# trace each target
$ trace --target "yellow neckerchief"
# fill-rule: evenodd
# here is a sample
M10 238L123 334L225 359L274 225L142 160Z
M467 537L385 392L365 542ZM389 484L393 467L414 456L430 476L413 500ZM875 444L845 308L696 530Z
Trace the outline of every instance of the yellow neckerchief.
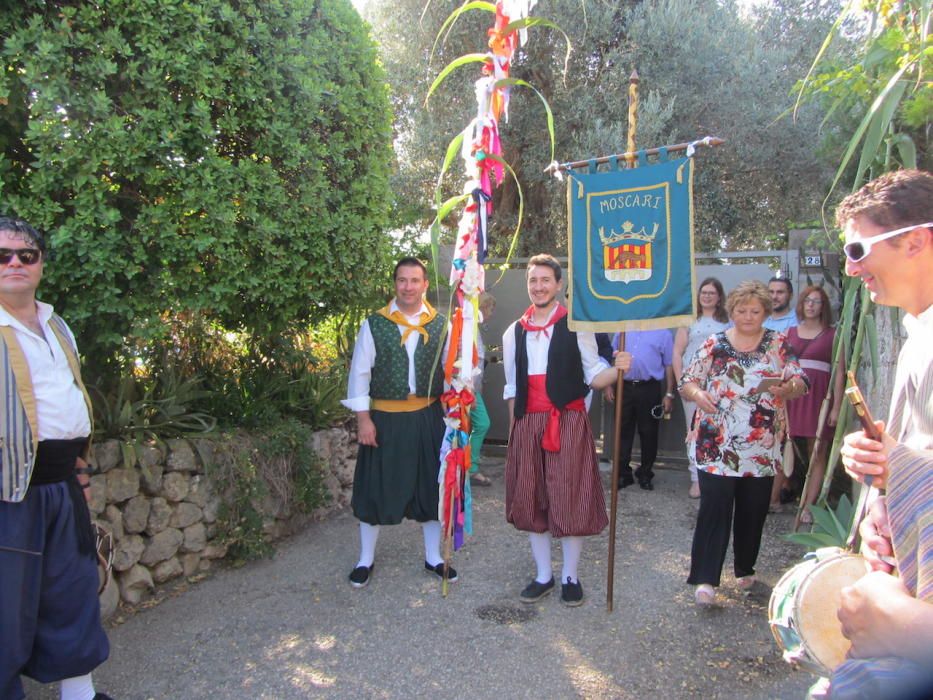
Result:
M425 326L436 317L437 312L427 301L423 301L423 306L427 311L421 310L418 326L410 323L403 312L399 308L392 309L392 301L385 307L376 312L406 329L402 333L400 345L405 345L408 338L412 332L418 332L422 337L423 344L427 343L429 336Z

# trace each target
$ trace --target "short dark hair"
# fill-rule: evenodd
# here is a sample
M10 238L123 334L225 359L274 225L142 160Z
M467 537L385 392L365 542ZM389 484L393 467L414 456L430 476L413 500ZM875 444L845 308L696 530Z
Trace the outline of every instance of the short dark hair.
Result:
M545 266L551 268L555 276L555 280L559 282L562 278L562 269L560 264L555 257L548 254L537 254L530 258L527 265L528 270L536 266Z
M397 262L393 271L393 280L397 279L397 273L400 267L419 267L423 272L426 280L428 273L426 265L420 260L414 257L404 257Z
M776 276L769 279L768 286L773 282L781 282L785 284L787 288L789 295L793 295L793 287L792 283L789 278Z
M18 218L5 216L0 215L0 232L6 232L20 235L32 242L40 251L44 258L46 251L46 244L44 238L40 232L26 221Z
M865 217L877 226L892 229L933 221L933 176L928 172L915 169L905 169L887 173L867 183L857 191L847 196L838 206L836 212L836 220L839 227L844 228L847 223L859 217Z

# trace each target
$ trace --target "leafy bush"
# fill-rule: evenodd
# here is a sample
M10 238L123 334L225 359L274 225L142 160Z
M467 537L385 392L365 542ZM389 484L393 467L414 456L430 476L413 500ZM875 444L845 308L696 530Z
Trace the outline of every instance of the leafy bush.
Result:
M19 215L48 232L57 258L47 268L42 293L72 325L83 351L96 363L127 352L125 346L167 335L166 318L193 311L205 314L227 330L248 333L259 348L279 335L336 313L369 294L377 270L384 269L388 237L381 235L388 216L392 132L387 88L373 42L349 0L269 2L262 0L113 0L106 3L76 3L69 0L22 0L3 4L0 29L0 209Z

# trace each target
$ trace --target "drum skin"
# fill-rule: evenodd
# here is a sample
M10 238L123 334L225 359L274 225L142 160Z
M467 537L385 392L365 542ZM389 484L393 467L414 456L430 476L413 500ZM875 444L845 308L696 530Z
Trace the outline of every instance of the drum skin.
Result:
M841 624L836 616L842 588L853 584L868 572L863 557L835 548L818 551L816 557L796 565L783 576L773 590L769 610L772 631L779 646L785 649L785 659L821 675L827 675L846 658L851 643L842 635ZM787 613L791 615L790 626L781 624L779 617L786 617Z

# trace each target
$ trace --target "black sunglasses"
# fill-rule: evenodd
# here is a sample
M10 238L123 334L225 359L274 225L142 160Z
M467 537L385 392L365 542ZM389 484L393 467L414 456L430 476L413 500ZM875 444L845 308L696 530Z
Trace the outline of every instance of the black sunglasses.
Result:
M933 227L933 222L930 223L916 224L890 231L871 237L847 243L843 246L844 253L850 262L856 263L861 261L867 257L870 253L874 244L893 237L924 227Z
M22 248L16 249L0 248L0 264L6 264L10 263L14 255L16 256L23 265L35 265L41 258L41 251L35 248Z

